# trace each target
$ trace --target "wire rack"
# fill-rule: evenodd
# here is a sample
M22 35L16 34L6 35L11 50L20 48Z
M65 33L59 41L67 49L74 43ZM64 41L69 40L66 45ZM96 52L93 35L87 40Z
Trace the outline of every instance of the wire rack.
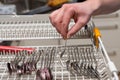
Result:
M0 39L3 40L21 40L25 39L23 40L30 39L56 39L61 38L60 34L56 32L55 28L51 27L53 26L51 25L49 20L42 20L36 17L32 17L28 16L27 18L27 16L23 17L22 15L22 17L16 16L17 17L13 17L5 18L5 17L0 19ZM87 30L81 29L81 31L80 31L74 36L71 38L90 38L90 32L87 31ZM91 27L88 28L89 31L91 31ZM70 26L73 25L73 22L71 22Z
M33 47L31 48L36 48L37 51L42 50L46 51L46 50L54 48L54 52L52 52L52 58L53 58L51 63L51 67L52 73L54 77L53 79L56 80L107 80L111 79L111 76L109 75L109 71L104 60L103 55L102 55L100 50L97 52L95 52L93 46L91 45L77 45L77 47L75 46L68 46L66 49L65 55L63 56L62 61L61 63L59 56L60 55L59 52L65 49L64 48L63 46L54 47L56 46L50 47ZM9 62L15 58L15 53L3 52L1 52L0 59L0 76L1 80L20 80L18 79L23 80L36 80L35 72L34 72L30 75L25 75L19 76L15 73L14 73L11 75L9 75L8 70L6 66L7 62ZM80 75L79 75L76 73L74 73L74 76L68 69L67 71L66 62L69 60L73 61L77 61L73 59L78 59L78 62L79 61L87 64L88 63L90 64L91 62L94 66L94 63L97 67L97 71L99 72L99 79L98 77L94 77L94 75L92 78L91 74L87 72L87 69L81 68L82 70ZM42 65L42 64L46 61L42 58L46 56L45 55L41 55L40 59L37 64L37 68L41 67ZM73 58L68 59L68 54ZM75 52L76 49L79 52ZM26 52L26 56L29 56L31 55L27 55L27 54ZM53 56L54 55L56 56ZM90 58L92 59L89 59Z
M49 45L43 46L21 46L24 48L33 48L36 50L31 53L33 54L29 54L29 52L20 52L18 55L18 52L14 51L15 52L7 51L0 51L0 80L36 80L36 70L35 70L30 74L21 75L17 75L17 72L13 72L11 76L9 73L9 71L7 67L7 63L13 61L15 61L17 55L17 58L21 57L22 59L24 58L20 56L25 56L26 61L27 60L29 60L33 59L31 56L37 56L33 60L38 59L37 65L37 69L47 67L49 67L51 71L53 76L53 80L113 80L112 72L111 71L108 65L108 63L103 51L101 48L102 47L96 48L94 44L93 34L94 36L93 29L93 25L90 24L92 23L88 23L87 25L87 29L86 27L81 29L78 33L74 35L71 39L90 39L91 41L91 43L86 45L69 45L65 46L61 45L52 46L54 45L47 46ZM0 40L18 40L37 39L61 39L61 37L52 26L50 23L50 21L45 19L42 19L41 16L37 15L38 16L0 16ZM64 56L60 57L62 52L64 52ZM70 26L74 24L72 21L70 24ZM39 55L39 59L38 57Z

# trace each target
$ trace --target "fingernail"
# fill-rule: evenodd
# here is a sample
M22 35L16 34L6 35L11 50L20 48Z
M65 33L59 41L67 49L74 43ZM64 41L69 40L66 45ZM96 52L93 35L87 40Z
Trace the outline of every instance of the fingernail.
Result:
M68 38L65 36L63 36L63 39L66 40Z
M67 39L68 39L72 36L69 35L67 35Z

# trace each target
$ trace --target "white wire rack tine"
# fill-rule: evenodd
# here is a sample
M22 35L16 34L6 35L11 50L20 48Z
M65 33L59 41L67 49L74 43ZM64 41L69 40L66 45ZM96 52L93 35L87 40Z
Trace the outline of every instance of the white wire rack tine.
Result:
M55 76L55 80L57 80L57 66L53 66L55 67L55 74L54 72ZM56 61L55 64L56 65L57 65Z
M61 70L62 77L61 75L62 80L63 80L63 68L61 67L62 72Z

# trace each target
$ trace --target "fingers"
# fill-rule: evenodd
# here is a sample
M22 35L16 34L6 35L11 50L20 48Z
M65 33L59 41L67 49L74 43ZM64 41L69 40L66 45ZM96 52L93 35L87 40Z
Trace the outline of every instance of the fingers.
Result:
M59 9L59 11L53 21L53 25L54 24L57 31L62 35L63 25L63 20L64 12L64 8L60 8L62 9Z
M67 38L68 28L68 24L69 26L70 21L74 14L73 15L74 11L73 8L65 8L68 6L63 6L62 8L54 12L50 15L50 19L52 24L56 29L63 37L63 38Z
M52 24L56 29L57 31L58 32L60 33L60 28L58 27L59 25L58 26L59 22L57 21L60 21L55 18L57 17L59 12L60 12L60 9L59 9L55 11L54 11L49 17ZM58 28L56 28L56 27L57 27Z
M61 23L62 22L65 11L65 9L64 8L60 8L59 11L56 16L54 20L58 22L59 23Z
M74 14L74 10L71 8L69 8L69 9L65 11L62 21L61 34L65 40L66 37L67 39L67 35L70 21Z
M85 24L86 23L82 23L80 20L80 18L71 28L68 32L67 37L68 38L69 38L79 31Z
M59 10L55 10L49 17L50 20L53 26L55 27L54 23L55 25L54 20L55 19L60 10L58 9Z

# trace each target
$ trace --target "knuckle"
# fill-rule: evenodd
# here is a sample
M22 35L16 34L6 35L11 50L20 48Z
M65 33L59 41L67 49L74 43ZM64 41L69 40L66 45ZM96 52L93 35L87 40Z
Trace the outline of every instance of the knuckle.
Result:
M69 9L70 11L74 9L75 8L71 7Z
M61 7L65 9L64 10L68 12L72 12L74 9L74 7L71 7L70 4L65 4Z
M64 8L66 8L70 5L68 4L63 4L62 7Z
M58 24L58 20L54 19L53 22L54 25L57 25Z
M67 9L68 12L71 12L75 9L73 7L69 7L71 8Z
M81 21L80 24L84 25L86 23L83 21Z

